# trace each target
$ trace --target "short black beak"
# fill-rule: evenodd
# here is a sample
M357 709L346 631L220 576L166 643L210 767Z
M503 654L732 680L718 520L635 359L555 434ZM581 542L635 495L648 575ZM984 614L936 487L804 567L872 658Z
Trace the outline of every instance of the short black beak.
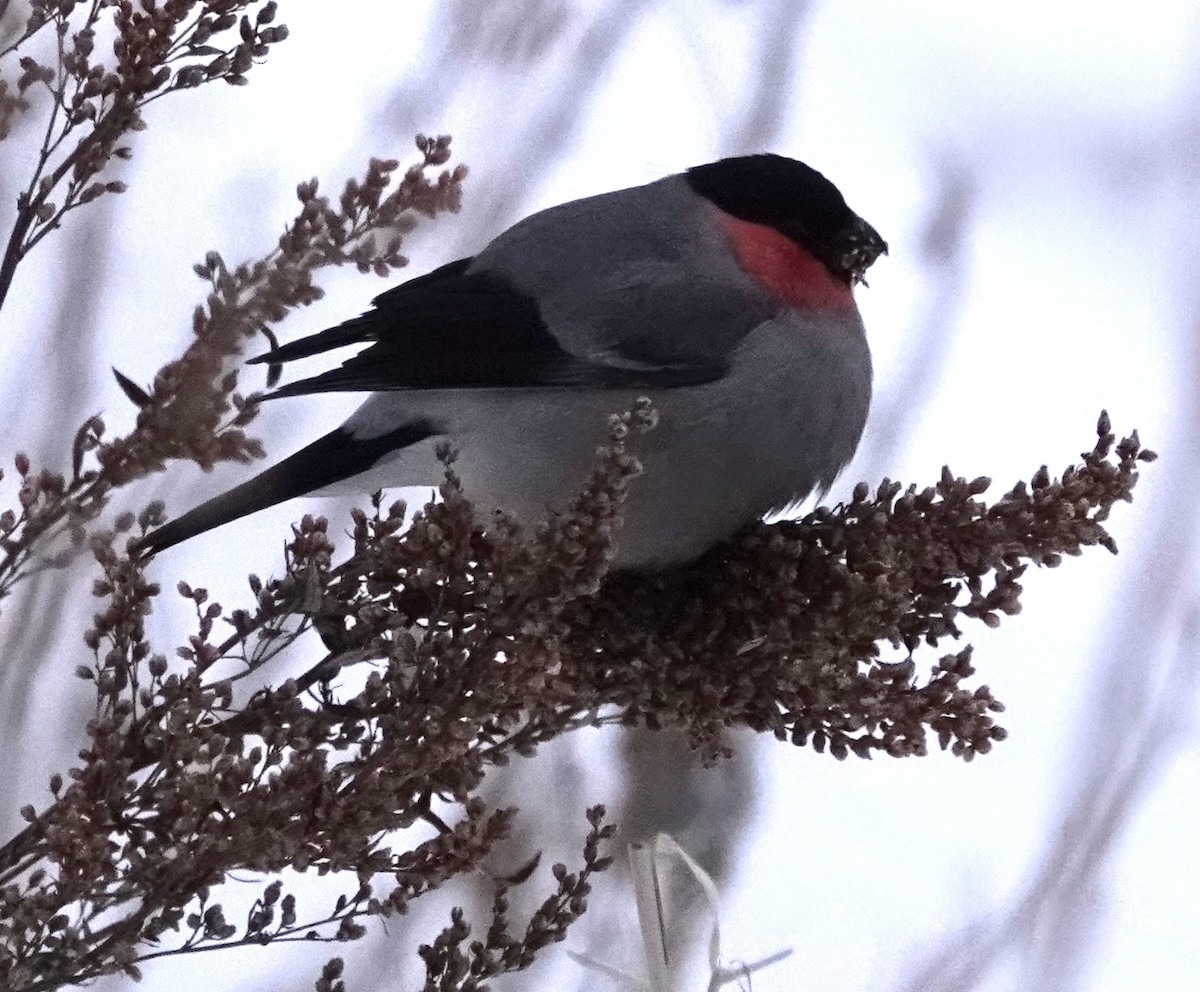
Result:
M886 242L872 226L860 217L854 216L853 220L844 228L837 242L845 247L842 257L842 269L850 276L852 284L861 283L866 286L864 276L866 271L880 256L888 253L888 246Z

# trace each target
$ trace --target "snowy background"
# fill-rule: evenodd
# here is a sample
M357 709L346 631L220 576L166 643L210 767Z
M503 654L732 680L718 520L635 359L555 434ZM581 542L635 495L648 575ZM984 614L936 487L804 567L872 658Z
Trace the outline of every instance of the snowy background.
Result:
M1007 705L1008 742L969 766L938 752L923 760L858 762L739 736L739 761L711 772L679 772L667 797L638 778L638 752L664 743L597 734L548 750L495 786L523 806L524 822L557 831L546 860L569 858L583 832L582 808L603 800L622 821L670 829L720 880L725 953L749 960L790 945L796 955L754 978L755 990L1193 990L1200 951L1200 749L1197 745L1197 489L1200 484L1200 11L1184 0L1129 7L1087 4L763 0L283 1L279 17L292 31L243 89L213 86L154 104L126 178L131 191L81 212L23 266L0 325L4 446L57 463L81 419L103 409L111 431L127 428L134 415L107 372L111 364L143 383L183 346L202 287L190 267L213 247L233 263L266 251L293 212L295 182L317 174L332 191L374 154L409 159L413 132L453 134L455 159L471 165L462 214L429 224L406 248L414 275L474 250L523 214L570 198L636 184L724 154L771 149L823 170L892 246L858 295L875 355L877 398L860 453L831 499L861 479L930 482L947 462L957 475L991 475L999 492L1045 463L1058 472L1090 444L1101 407L1163 455L1110 524L1122 555L1092 554L1027 578L1024 614L975 639L979 675ZM4 817L41 796L49 772L69 764L89 700L70 672L86 656L74 623L35 613L46 583L32 589L18 629L6 628L0 700ZM155 564L167 589L184 574L229 607L245 598L244 573L278 571L286 528L305 508L293 503L230 526L221 540L201 539ZM308 988L329 948L279 949L155 962L144 988ZM442 927L446 902L347 951L352 989L406 989L421 982L413 947ZM611 873L569 946L636 969L638 949L631 891ZM358 400L329 397L270 405L254 426L277 456L336 424ZM287 340L360 312L384 283L346 271L327 280L328 297L276 329ZM184 466L127 496L130 507L161 493L176 513L244 476L245 469ZM552 950L530 975L497 983L500 988L598 988L604 984ZM156 618L163 638L184 618L168 601ZM338 521L336 503L311 506ZM6 212L13 182L0 177Z

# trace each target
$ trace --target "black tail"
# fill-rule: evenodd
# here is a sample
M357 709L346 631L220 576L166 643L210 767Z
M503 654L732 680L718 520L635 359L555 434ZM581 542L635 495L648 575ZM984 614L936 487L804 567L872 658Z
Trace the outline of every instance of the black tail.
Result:
M418 420L404 425L386 434L368 438L357 438L344 428L340 427L247 481L191 510L135 542L134 551L152 555L206 531L287 500L314 492L364 472L389 453L409 446L438 433L428 421Z

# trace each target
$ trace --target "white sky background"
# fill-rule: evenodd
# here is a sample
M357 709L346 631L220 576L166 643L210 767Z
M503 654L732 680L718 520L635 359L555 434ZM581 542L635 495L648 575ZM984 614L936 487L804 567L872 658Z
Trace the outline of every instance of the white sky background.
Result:
M912 431L897 439L877 415L842 487L883 475L931 482L945 463L964 476L990 474L1002 489L1046 463L1057 472L1090 445L1097 412L1107 406L1120 433L1135 427L1165 457L1145 472L1135 506L1118 508L1111 523L1122 556L1097 550L1054 571L1028 574L1024 613L996 631L969 630L981 676L1007 704L1008 741L970 766L939 753L923 760L840 763L807 750L767 742L765 800L725 910L725 951L751 960L789 944L797 955L754 979L755 990L900 988L913 967L969 922L989 930L1031 881L1094 754L1114 747L1105 705L1151 692L1181 645L1182 617L1194 594L1194 564L1175 572L1149 553L1160 527L1175 525L1186 550L1196 523L1193 493L1170 488L1195 441L1178 422L1192 384L1176 374L1198 325L1196 114L1200 20L1186 0L1105 15L1092 3L1009 3L982 12L954 2L840 2L820 4L803 30L787 122L773 150L804 159L827 174L892 244L859 297L874 351L881 408L892 409L913 336L945 297L957 308L930 387L899 402L913 409ZM263 252L293 212L294 182L317 173L333 191L372 154L407 156L413 130L454 134L455 159L471 165L462 217L440 219L411 251L414 274L475 249L514 217L479 230L484 212L528 211L578 196L639 183L724 153L724 126L742 113L751 27L761 4L660 0L631 30L581 118L569 122L566 154L542 181L536 147L517 146L553 97L554 65L542 79L511 80L494 61L478 60L424 82L431 96L445 85L449 101L425 118L381 120L378 103L397 82L423 79L421 58L445 42L426 36L432 3L285 1L280 16L293 32L242 90L214 87L156 104L103 247L101 327L83 416L103 407L112 430L124 429L133 413L102 372L111 364L143 382L182 346L202 287L189 268L211 246L232 262ZM1072 989L1193 989L1200 946L1200 854L1195 844L1200 802L1195 696L1186 696L1171 718L1178 739L1150 777L1104 868L1088 872L1082 898L1095 912L1076 934L1086 949ZM157 564L167 588L184 573L228 605L243 597L245 571L277 571L285 526L302 511L294 504L230 526L220 544L202 539ZM921 232L947 162L968 174L973 195L966 244L952 262L955 292L920 257ZM0 361L36 369L40 360L34 321L56 284L56 256L43 250L27 262L4 316ZM289 950L204 956L205 987L308 988L325 947L288 979L277 973ZM254 426L280 456L340 420L358 401L338 396L270 405ZM286 340L358 313L385 284L345 272L330 280L328 299L276 329ZM1014 948L976 987L989 990L1050 988L1028 944ZM11 439L37 434L37 376L9 384L3 406ZM186 465L176 475L176 512L245 475L236 465L205 475ZM1131 642L1122 607L1138 584L1151 599L1168 602L1145 637ZM175 988L198 964L186 958L149 967L145 988ZM1058 953L1049 929L1066 924L1051 915L1035 933L1048 954ZM371 987L348 948L351 987ZM590 801L605 801L608 776L598 769ZM241 549L237 563L213 559L228 546ZM601 885L598 898L632 900ZM1179 580L1156 590L1159 571Z

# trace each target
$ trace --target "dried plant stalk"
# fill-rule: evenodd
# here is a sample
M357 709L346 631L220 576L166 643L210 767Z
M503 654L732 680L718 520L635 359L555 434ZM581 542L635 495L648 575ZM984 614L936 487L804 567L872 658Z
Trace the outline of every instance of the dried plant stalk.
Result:
M924 492L889 482L796 522L755 526L688 569L657 575L607 574L624 501L640 470L631 447L655 419L646 402L615 420L589 485L571 507L529 534L501 516L483 529L450 469L440 503L427 507L405 531L403 504L354 515L354 552L338 564L325 520L307 517L297 526L282 579L251 582L255 605L228 613L186 582L177 591L195 603L199 625L174 666L144 638L143 620L159 590L110 540L93 542L105 576L94 591L108 602L87 637L96 661L79 674L96 684L98 712L70 785L52 782L55 800L0 852L0 897L13 910L0 974L14 988L40 988L69 961L72 982L169 953L297 938L345 940L362 934L361 917L388 914L458 875L484 867L496 841L512 828L513 811L488 811L477 796L486 770L580 725L634 722L685 729L710 760L719 757L722 728L741 725L844 756L924 754L930 738L968 760L1005 736L993 716L1003 708L985 686L971 687L971 648L941 656L921 678L915 654L960 639L964 619L990 626L1019 611L1020 577L1029 563L1053 567L1091 544L1115 549L1102 523L1115 502L1130 499L1140 463L1153 459L1133 435L1118 443L1102 415L1096 446L1055 481L1043 468L990 505L980 499L989 481L944 477ZM295 903L274 926L229 923L209 895L232 871L278 872L284 869L352 872L359 883L336 911L299 926ZM329 651L312 669L234 705L234 687L312 627ZM558 872L560 889L543 929L562 933L583 903L574 886L600 867L598 813L581 877ZM444 956L466 939L458 917L426 955L433 988L469 988L469 954L451 968ZM423 818L439 826L438 839L398 852L378 839ZM462 809L453 827L430 811L433 795ZM338 690L349 667L370 666L359 690ZM533 959L529 939L512 952L501 969ZM398 884L381 898L373 880L390 874ZM179 931L174 949L148 949ZM900 661L880 661L883 650L908 652ZM213 639L218 622L233 630L222 642ZM122 924L97 928L118 909ZM51 940L45 921L63 917Z

